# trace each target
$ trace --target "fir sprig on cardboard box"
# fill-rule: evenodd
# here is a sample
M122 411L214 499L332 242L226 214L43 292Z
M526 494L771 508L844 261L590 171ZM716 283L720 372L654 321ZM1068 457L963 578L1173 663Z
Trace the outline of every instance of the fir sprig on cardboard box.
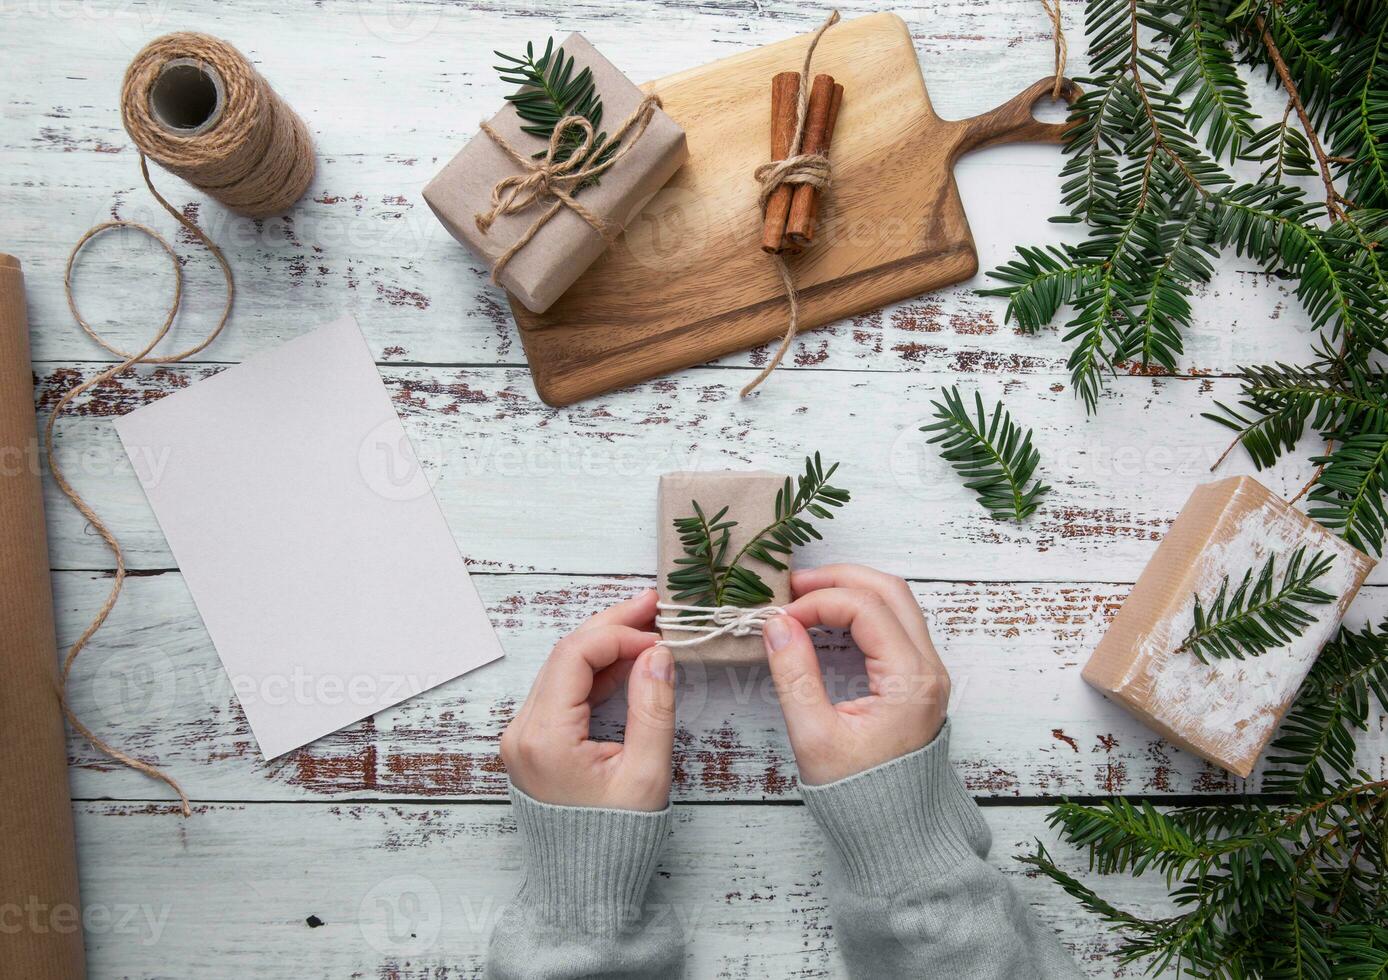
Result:
M602 163L616 151L618 144L608 142L606 133L598 132L603 113L603 105L588 67L573 75L574 58L566 55L562 46L556 50L550 37L542 55L536 59L533 43L527 43L525 57L521 58L498 51L493 53L509 64L494 66L502 81L522 86L521 90L505 97L526 125L522 127L523 132L549 140L560 120L570 116L582 116L593 126L595 137L588 155L596 163ZM576 128L565 131L556 162L567 160L582 141L582 135Z
M770 603L775 595L759 574L742 562L751 557L779 571L786 571L792 550L822 536L806 516L826 520L834 518L833 510L849 502L850 492L828 484L839 464L824 466L818 453L805 459L805 472L794 482L788 477L776 496L773 521L759 531L729 560L730 531L738 522L724 519L728 509L724 506L708 518L704 505L691 500L692 515L674 519L685 557L675 559L675 567L666 578L674 602L713 608L723 606L754 607Z
M1305 548L1298 548L1292 554L1283 573L1280 586L1274 588L1275 555L1270 555L1254 580L1252 569L1247 570L1233 592L1229 594L1230 576L1225 576L1217 593L1207 605L1196 594L1193 626L1176 652L1190 651L1204 663L1210 658L1242 658L1264 654L1300 636L1315 617L1304 607L1332 603L1337 597L1313 586L1333 565L1333 556L1317 553L1305 562Z

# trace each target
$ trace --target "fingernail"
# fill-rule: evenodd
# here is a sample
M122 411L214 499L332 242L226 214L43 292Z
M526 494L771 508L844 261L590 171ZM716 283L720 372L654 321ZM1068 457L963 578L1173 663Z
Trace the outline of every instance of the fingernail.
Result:
M766 622L763 631L765 645L770 652L778 652L787 646L791 641L792 633L786 618L782 616L777 616Z
M670 650L663 646L657 646L652 649L648 659L647 670L650 676L657 680L667 683L673 683L675 679L675 671L673 657Z

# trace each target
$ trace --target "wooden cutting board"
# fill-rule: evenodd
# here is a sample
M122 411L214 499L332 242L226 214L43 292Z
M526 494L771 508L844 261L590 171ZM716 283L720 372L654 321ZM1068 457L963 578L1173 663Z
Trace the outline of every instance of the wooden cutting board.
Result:
M542 316L511 302L539 395L550 405L564 405L781 337L787 327L787 299L771 259L758 248L761 224L754 170L769 157L770 81L778 71L798 70L809 43L807 34L649 83L687 135L690 159L664 189L631 221L622 237ZM1039 123L1030 110L1052 90L1053 79L1043 79L994 111L961 121L942 121L932 109L907 25L894 14L877 14L841 23L827 31L815 52L812 73L829 72L846 88L830 154L835 174L812 248L790 261L801 296L802 331L969 278L977 271L977 253L953 175L953 164L965 151L1014 140L1060 143L1066 125ZM1063 95L1072 102L1078 91L1067 79Z

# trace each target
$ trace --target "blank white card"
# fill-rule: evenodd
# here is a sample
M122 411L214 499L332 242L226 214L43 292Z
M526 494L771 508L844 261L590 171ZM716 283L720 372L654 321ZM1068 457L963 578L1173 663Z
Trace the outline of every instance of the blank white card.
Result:
M266 759L277 756L502 656L502 649L356 323L348 316L119 418L115 425Z

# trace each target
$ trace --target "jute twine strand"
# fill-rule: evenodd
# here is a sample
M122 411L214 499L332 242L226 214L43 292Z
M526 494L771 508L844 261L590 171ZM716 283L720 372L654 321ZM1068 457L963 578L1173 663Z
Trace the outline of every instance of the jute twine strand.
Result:
M1040 0L1052 23L1055 65L1055 77L1052 92L1052 98L1059 99L1061 95L1068 52L1068 44L1063 28L1060 0Z
M237 49L216 37L183 31L158 38L141 50L127 69L122 89L121 108L124 125L139 151L235 211L255 218L284 212L300 198L314 175L314 152L306 126ZM168 62L187 58L220 78L224 92L222 115L208 131L194 134L169 129L154 116L150 94Z
M55 428L59 418L76 398L116 377L137 364L169 364L182 361L202 351L216 339L228 321L234 301L234 281L232 271L222 252L197 224L173 207L153 186L146 158L141 154L141 173L151 194L170 215L206 246L221 267L226 285L226 300L215 328L194 346L170 355L153 355L153 350L168 333L180 308L183 292L182 268L177 255L167 240L148 225L126 220L107 221L88 230L72 248L65 268L64 287L69 309L81 329L103 348L123 360L64 393L54 407L45 426L45 450L47 465L57 485L111 550L115 560L115 574L109 593L93 619L64 655L60 679L60 703L68 722L102 753L123 764L169 785L179 796L184 817L192 815L188 798L178 781L156 767L122 751L95 734L75 715L67 696L67 683L79 654L105 622L119 598L126 575L124 552L114 533L68 481L54 451ZM81 250L94 238L115 228L131 228L149 237L161 246L170 259L175 278L173 298L162 325L143 348L133 353L123 350L99 335L78 309L73 290L74 267Z
M760 184L759 206L764 216L769 199L778 187L789 184L805 184L826 192L831 183L832 169L828 158L821 154L801 154L808 108L809 92L811 84L810 71L814 52L823 34L841 18L835 9L812 36L800 72L796 127L786 159L761 164L754 172L754 177ZM778 367L798 333L799 315L799 298L793 275L783 256L772 253L771 258L783 286L789 306L789 316L787 329L776 352L755 378L741 389L741 396L745 397L754 390Z
M580 217L610 244L621 231L583 205L574 196L585 183L595 179L617 164L635 147L662 102L656 94L646 96L611 136L606 145L618 144L618 149L604 160L602 152L592 153L596 136L592 122L579 114L563 117L553 129L546 153L537 160L518 150L486 122L481 123L481 130L521 168L521 172L504 177L492 187L491 210L473 215L478 229L485 235L499 216L522 213L548 199L553 200L520 237L505 250L493 265L491 279L497 285L503 269L563 207L567 207ZM571 130L582 132L582 140L564 160L558 159Z

